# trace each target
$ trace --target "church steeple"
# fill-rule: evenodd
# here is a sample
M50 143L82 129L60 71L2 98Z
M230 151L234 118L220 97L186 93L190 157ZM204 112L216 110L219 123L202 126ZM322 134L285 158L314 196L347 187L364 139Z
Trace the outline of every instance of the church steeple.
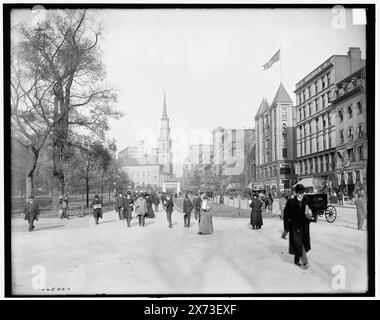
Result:
M163 111L162 120L166 120L168 118L167 115L166 100L166 93L164 90L164 96Z

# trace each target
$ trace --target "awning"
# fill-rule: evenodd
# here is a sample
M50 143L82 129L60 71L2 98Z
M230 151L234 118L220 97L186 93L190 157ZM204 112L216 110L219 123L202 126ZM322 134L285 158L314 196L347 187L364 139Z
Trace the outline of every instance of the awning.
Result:
M303 184L305 188L312 187L314 187L313 180L313 178L303 178L305 179L301 179L300 181L293 185L293 187L294 187L299 184Z

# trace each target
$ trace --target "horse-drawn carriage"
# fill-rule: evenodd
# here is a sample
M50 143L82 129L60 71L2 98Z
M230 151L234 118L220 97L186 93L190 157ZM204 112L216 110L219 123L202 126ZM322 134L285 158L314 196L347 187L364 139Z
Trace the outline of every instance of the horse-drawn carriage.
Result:
M337 215L337 211L335 207L334 206L330 204L329 206L328 201L328 195L324 193L305 193L305 198L307 199L307 203L311 210L313 214L313 221L316 222L318 218L318 216L322 216L324 215L327 222L332 223L336 220Z

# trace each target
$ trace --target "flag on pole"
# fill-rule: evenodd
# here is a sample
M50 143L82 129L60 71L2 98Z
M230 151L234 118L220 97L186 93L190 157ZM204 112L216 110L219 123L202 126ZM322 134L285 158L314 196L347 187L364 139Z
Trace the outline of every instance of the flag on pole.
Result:
M267 63L263 65L264 70L269 69L275 62L279 61L280 57L280 48L274 55Z

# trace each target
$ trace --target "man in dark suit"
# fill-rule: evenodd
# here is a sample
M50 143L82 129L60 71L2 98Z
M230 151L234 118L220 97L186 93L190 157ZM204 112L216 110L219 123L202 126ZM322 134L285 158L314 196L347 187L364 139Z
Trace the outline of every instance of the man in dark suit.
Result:
M38 216L40 213L38 203L34 200L34 196L32 195L30 195L28 199L29 201L26 205L24 209L24 214L25 218L24 219L28 221L29 225L28 231L30 232L34 230L34 220L37 220L38 222Z
M198 194L197 197L194 198L193 203L195 219L199 221L200 215L201 206L202 200L200 196L200 194Z
M295 190L296 195L287 201L284 212L284 230L289 232L289 253L295 256L294 261L295 264L305 269L308 269L308 261L306 253L311 249L310 238L310 231L309 227L310 221L310 217L306 215L307 207L307 202L304 196L305 187L301 184L297 184Z

